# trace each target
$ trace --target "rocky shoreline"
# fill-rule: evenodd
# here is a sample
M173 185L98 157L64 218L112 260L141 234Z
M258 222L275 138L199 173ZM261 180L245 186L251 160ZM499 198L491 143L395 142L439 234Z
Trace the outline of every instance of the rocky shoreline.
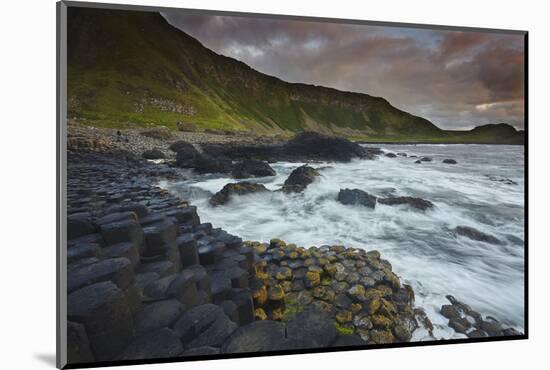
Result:
M195 207L155 185L159 179L182 179L178 162L197 166L197 154L187 157L170 149L171 141L159 140L176 165L156 164L140 159L142 152L159 146L155 139L145 146L115 133L114 140L108 142L83 131L73 130L69 139L67 203L68 249L68 325L69 363L207 355L217 354L410 342L414 330L421 327L431 333L432 325L422 308L415 307L413 289L392 272L391 264L377 252L340 246L298 246L276 239L269 241L246 241L200 220ZM452 298L450 307L443 306L441 312L454 330L471 338L520 334L512 329L504 329L495 319L482 317L468 306ZM260 153L284 159L290 154L301 160L309 147L300 143L270 142L255 146ZM239 144L216 154L215 161L226 156L230 161L241 159L242 147L250 148L252 144L236 140ZM288 185L293 191L304 188L316 177L310 170L301 170L307 175ZM346 153L369 157L375 152L357 152L357 147L337 141L348 148L341 160L347 160ZM327 145L325 151L318 151L314 160L342 154ZM249 178L257 167L249 164L236 172ZM360 193L348 202L364 197ZM207 155L214 156L212 146Z

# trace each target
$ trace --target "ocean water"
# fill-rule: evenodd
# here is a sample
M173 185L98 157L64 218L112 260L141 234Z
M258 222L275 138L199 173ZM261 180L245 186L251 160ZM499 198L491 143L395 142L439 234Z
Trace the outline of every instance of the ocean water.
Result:
M382 156L374 160L355 160L346 164L326 162L309 164L320 169L322 177L301 194L267 193L237 197L225 206L211 207L208 203L209 197L234 179L217 175L190 175L187 180L160 183L166 188L187 198L198 207L201 220L222 228L245 239L264 241L277 238L302 246L341 244L370 250L375 248L392 264L394 272L404 281L412 285L416 294L416 305L424 308L435 326L434 334L438 338L464 337L446 326L447 320L438 313L441 304L448 304L445 295L450 294L484 315L491 315L507 325L523 330L524 324L524 162L522 146L468 145L386 145L376 145L387 152L404 152L409 155L430 156L434 161L415 164L416 158L403 157L391 158ZM410 196L424 198L434 203L434 209L423 212L404 206L389 206L378 204L374 210L359 206L345 206L336 201L338 191L343 188L357 188L377 196ZM279 189L292 170L304 163L272 163L277 175L273 177L254 179L272 190ZM450 230L458 226L469 226L502 240L502 245L493 245L456 235ZM428 339L425 331L414 332L414 340ZM457 165L442 164L444 158L456 159ZM516 184L508 184L500 179L510 179Z

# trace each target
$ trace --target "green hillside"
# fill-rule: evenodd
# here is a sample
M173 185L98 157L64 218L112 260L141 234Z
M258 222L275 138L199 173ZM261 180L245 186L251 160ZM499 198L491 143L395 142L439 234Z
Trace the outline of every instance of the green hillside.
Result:
M124 128L164 125L176 129L178 121L195 130L246 131L269 134L290 134L305 130L311 130L358 138L402 140L418 140L444 138L449 135L427 120L397 109L384 99L365 94L346 92L319 86L288 83L274 77L257 72L242 62L212 52L195 39L168 24L160 14L151 12L90 9L70 7L68 11L68 117L74 117L91 125Z

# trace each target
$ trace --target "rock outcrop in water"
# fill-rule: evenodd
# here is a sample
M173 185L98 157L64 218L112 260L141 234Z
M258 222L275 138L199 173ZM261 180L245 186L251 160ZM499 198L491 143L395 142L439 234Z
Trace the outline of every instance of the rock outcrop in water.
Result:
M340 189L337 200L341 203L345 205L360 205L365 206L371 208L375 208L376 203L377 199L375 196L371 195L366 192L359 189Z
M307 186L314 182L320 175L318 171L311 167L306 165L304 165L294 169L286 180L282 188L282 191L288 193L297 193L301 192L305 190Z
M502 244L502 241L495 237L491 235L482 232L472 227L464 226L459 226L454 229L454 232L458 235L460 235L476 241L480 241L491 244L498 245Z
M489 316L484 319L481 314L475 311L468 305L459 301L451 295L445 296L452 305L443 305L440 310L440 313L449 320L448 325L458 333L464 334L470 338L476 338L506 336L515 336L522 334L513 328L504 328L499 321Z
M165 157L164 153L161 150L157 149L150 149L152 150L147 150L142 153L142 157L145 159L149 159L153 160L158 159L164 159Z
M425 199L407 196L400 197L378 198L378 203L391 206L396 205L408 205L414 208L424 211L433 208L433 203Z
M457 161L453 159L444 159L442 162L442 163L447 164L457 164Z
M241 160L250 158L269 161L280 161L301 162L310 160L325 161L348 162L353 159L359 158L366 159L372 159L383 152L376 148L365 148L346 139L312 132L305 132L298 134L292 139L284 143L267 145L234 144L230 145L210 144L203 145L204 151L214 157L221 156L227 157L233 160Z
M213 195L210 199L210 204L213 206L217 206L225 204L235 195L243 195L261 192L266 192L270 191L263 185L254 183L246 182L240 182L238 183L231 183L224 186L222 190Z
M238 179L257 177L275 176L276 173L267 162L251 159L246 159L233 165L233 168L231 174L233 178Z

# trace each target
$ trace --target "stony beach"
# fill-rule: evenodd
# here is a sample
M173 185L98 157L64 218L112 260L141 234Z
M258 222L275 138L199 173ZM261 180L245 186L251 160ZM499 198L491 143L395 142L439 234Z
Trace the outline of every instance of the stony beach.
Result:
M212 205L219 206L235 195L267 190L246 182L247 178L266 175L270 170L268 162L283 159L310 160L362 158L371 159L384 153L375 149L365 150L347 140L307 135L287 141L280 137L262 138L248 136L138 129L124 132L70 124L68 140L67 226L68 232L67 271L69 363L197 356L217 354L362 346L408 342L418 327L431 333L432 325L422 307L416 307L414 290L392 271L392 265L377 251L338 245L296 245L280 239L246 241L200 219L195 206L157 186L159 180L182 178L190 167L199 174L226 170L236 179L212 198ZM450 320L448 326L470 338L521 334L513 329L504 327L494 318L484 317L456 298L448 296L449 304L441 307L441 314ZM429 200L408 197L379 199L356 189L342 189L339 199L342 203L373 207L378 202L385 204L406 204L423 211L433 206ZM281 190L287 192L302 192L319 174L317 170L304 165L292 173ZM471 230L460 230L473 238L486 238Z

